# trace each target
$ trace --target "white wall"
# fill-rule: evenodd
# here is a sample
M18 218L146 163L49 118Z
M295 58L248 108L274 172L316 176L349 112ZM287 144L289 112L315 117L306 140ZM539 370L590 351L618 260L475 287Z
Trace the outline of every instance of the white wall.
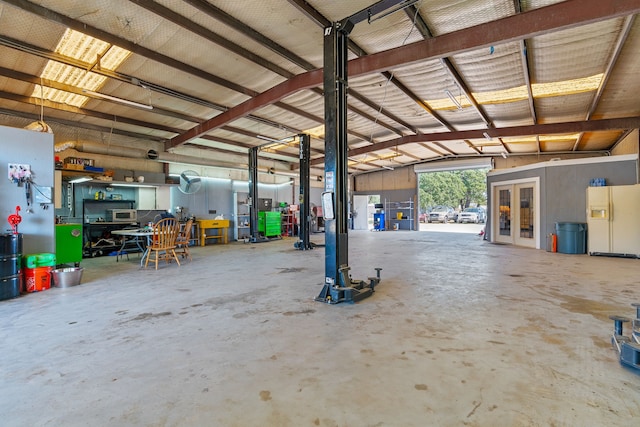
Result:
M55 253L55 215L53 203L36 203L36 195L41 191L51 190L52 196L54 192L54 154L53 150L54 138L52 134L37 132L23 129L0 126L0 220L3 224L0 229L3 233L11 229L6 217L15 212L17 205L21 208L20 214L22 221L18 226L18 231L23 234L23 253ZM25 188L9 181L8 176L8 167L9 163L29 164L33 175L32 191L34 202L28 210Z

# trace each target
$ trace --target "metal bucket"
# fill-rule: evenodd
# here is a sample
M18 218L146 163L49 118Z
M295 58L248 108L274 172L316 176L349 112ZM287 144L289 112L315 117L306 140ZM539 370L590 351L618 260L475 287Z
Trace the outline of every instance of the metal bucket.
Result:
M53 283L55 287L64 288L78 285L80 284L83 271L83 267L73 267L69 268L64 268L52 270L51 275L52 275Z

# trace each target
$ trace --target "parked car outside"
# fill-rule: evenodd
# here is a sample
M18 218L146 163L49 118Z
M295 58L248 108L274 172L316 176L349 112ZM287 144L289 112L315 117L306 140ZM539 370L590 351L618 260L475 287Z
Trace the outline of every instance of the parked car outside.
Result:
M454 218L455 212L453 208L446 206L435 206L429 214L428 221L431 222L436 222L447 223Z
M428 213L420 213L419 216L419 222L422 223L426 223L428 220Z
M459 214L457 221L459 223L484 223L486 219L486 214L483 208L473 207L471 208L467 208Z

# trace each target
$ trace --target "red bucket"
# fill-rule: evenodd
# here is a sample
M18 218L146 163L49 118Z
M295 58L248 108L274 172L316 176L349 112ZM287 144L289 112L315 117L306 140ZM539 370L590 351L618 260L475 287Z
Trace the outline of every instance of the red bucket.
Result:
M51 273L52 267L48 266L47 267L25 268L24 271L24 276L25 292L35 292L50 289L51 285Z

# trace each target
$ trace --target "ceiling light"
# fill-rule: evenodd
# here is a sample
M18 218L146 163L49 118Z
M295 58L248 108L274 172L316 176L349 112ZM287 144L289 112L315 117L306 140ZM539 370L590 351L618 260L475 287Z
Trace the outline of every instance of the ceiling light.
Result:
M487 132L483 132L483 136L488 140L491 141L492 139L492 138Z
M149 188L154 188L158 186L156 185L143 184L133 183L111 183L110 185L114 187L133 187L142 188L140 187Z
M91 177L87 176L82 176L69 181L69 183L75 184L84 182L91 181L92 179Z
M89 90L83 90L83 92L94 97L108 100L135 107L140 108L151 110L153 109L153 106L123 99L100 93Z
M502 153L501 151L501 156L505 159L507 159L507 153L503 151Z
M462 106L461 104L448 89L444 91L450 99L457 108L458 110L462 110Z
M279 143L282 142L276 139L261 135L256 135L256 138L267 141L277 143Z
M390 10L373 17L370 16L368 19L368 23L370 24L375 21L390 15L396 12L404 9L418 2L420 0L405 0L405 1L399 4L394 8Z

